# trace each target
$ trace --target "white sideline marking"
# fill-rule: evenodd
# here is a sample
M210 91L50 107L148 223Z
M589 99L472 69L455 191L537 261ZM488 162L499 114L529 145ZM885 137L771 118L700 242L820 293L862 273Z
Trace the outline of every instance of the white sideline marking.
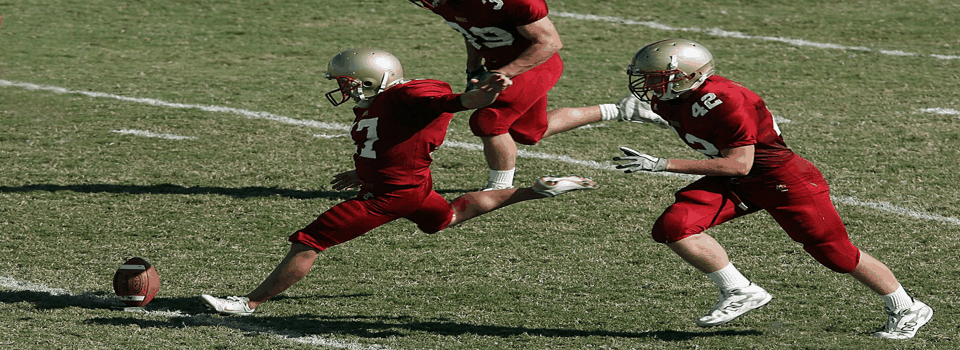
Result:
M44 285L25 281L21 281L5 276L0 276L0 286L17 291L26 291L45 292L55 296L64 295L68 295L71 293L67 290L56 288L51 288Z
M881 202L877 203L871 202L864 202L854 197L842 196L837 196L831 195L831 199L836 203L840 203L857 206L865 207L896 214L903 216L907 216L924 220L937 221L954 224L955 225L960 225L960 219L951 217L946 217L922 212L902 207L896 206L888 202Z
M778 116L772 114L773 120L779 124L793 123L792 122L792 120Z
M651 21L639 21L609 16L603 16L562 12L550 12L551 16L570 18L581 20L599 21L622 24L645 26L654 29L669 31L694 32L721 37L780 42L797 46L806 46L827 49L835 49L856 51L875 52L886 55L895 56L926 56L943 60L960 60L960 55L947 55L931 54L927 55L896 50L889 50L875 49L859 46L850 46L828 43L821 43L798 39L764 36L749 35L736 31L727 31L719 28L675 27Z
M129 129L121 129L119 130L113 130L110 132L125 134L147 137L168 139L175 140L182 140L197 139L197 137L175 135L171 134L155 133L148 131Z
M189 105L173 103L152 99L132 98L103 93L71 91L63 88L25 83L0 80L0 86L20 87L32 90L42 90L63 93L80 94L92 97L110 98L159 106L168 106L176 108L196 108L206 111L235 114L245 117L281 122L286 124L336 130L349 130L349 125L337 123L327 123L297 119L276 115L266 112L259 112L215 106ZM885 202L881 203L862 202L852 197L832 197L833 201L890 212L921 219L946 222L960 225L960 219L927 214L911 209L897 207ZM580 160L565 156L561 156L538 152L518 150L518 157L552 160L600 170L617 170L608 162L601 162ZM482 145L473 143L448 140L442 145L476 151L482 151ZM668 176L691 180L700 176L661 172L652 175Z
M105 93L82 91L76 91L58 87L39 85L29 83L0 80L0 86L8 86L24 88L30 90L41 90L53 92L59 94L77 94L92 97L107 98L156 106L184 109L197 109L210 112L215 112L235 114L252 119L263 119L287 124L320 128L340 130L348 130L348 125L290 118L273 114L268 112L252 111L242 109L218 106L208 105L174 103L148 98L134 98Z
M918 109L919 112L924 113L929 113L947 115L960 115L960 110L949 109L941 108L926 108L922 109Z
M178 310L145 310L139 311L150 315L183 318L188 318L192 323L209 326L223 326L246 332L255 332L273 336L282 339L304 344L350 350L390 350L391 348L379 345L365 345L353 342L346 342L315 335L303 335L250 324L237 317L214 318L206 314L191 315ZM66 290L58 288L52 288L42 284L19 280L5 276L0 276L0 287L11 289L17 291L24 291L48 293L54 296L67 296L81 298L89 301L95 306L101 304L106 307L113 302L114 298L90 294L73 294Z
M620 171L615 166L608 162L602 162L580 160L567 156L559 156L546 153L530 151L518 149L518 157L551 160L581 166L593 169L602 170ZM470 143L458 141L446 140L441 147L452 147L475 151L482 151L483 147L482 144ZM650 175L654 175L675 177L687 180L695 180L701 176L693 175L663 172L658 173L647 173Z

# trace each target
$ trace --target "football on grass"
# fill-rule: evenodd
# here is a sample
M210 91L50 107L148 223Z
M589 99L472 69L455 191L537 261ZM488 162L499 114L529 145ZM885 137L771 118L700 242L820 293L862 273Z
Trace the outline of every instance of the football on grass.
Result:
M136 257L125 261L116 272L113 279L113 285L115 293L124 304L131 307L142 307L148 304L155 297L159 290L160 283L159 276L155 268L142 258Z

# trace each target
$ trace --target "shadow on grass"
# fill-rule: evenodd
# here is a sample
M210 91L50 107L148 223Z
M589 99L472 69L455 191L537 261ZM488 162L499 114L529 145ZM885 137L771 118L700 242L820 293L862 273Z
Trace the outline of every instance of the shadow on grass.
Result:
M473 335L499 337L531 336L540 337L606 337L629 338L654 338L665 341L683 341L701 337L724 336L751 336L762 335L762 332L753 330L709 330L695 332L668 330L636 332L605 330L597 329L592 330L481 325L456 322L444 319L438 319L426 321L404 316L395 317L385 316L368 316L360 315L335 317L319 315L300 315L287 317L257 317L268 327L287 327L291 324L295 324L307 334L343 334L366 338L401 337L412 333L421 332L445 336Z
M267 332L291 337L344 335L372 339L378 339L409 336L420 333L454 337L468 335L505 338L523 336L562 338L595 337L628 338L646 338L664 341L686 341L692 339L706 337L745 336L759 336L764 332L753 330L739 330L687 331L665 330L640 332L523 327L469 324L442 320L421 321L407 317L363 316L330 317L320 316L304 316L274 317L266 316L228 317L209 314L208 316L174 317L168 320L146 320L132 315L119 317L92 318L85 322L91 324L168 328L176 328L213 325L227 327L247 332Z
M66 295L56 291L44 291L21 290L17 291L0 291L0 303L32 303L37 310L48 310L75 307L90 309L113 309L120 310L126 306L113 293L105 292L94 292L75 295ZM197 297L181 297L177 298L157 297L142 309L146 312L168 312L178 314L194 314L207 313L208 310ZM335 299L369 297L371 294L348 294L344 295L318 295L298 297L279 296L273 299L275 301L287 299Z
M336 317L317 315L305 315L276 317L259 315L246 317L219 316L208 312L204 315L176 317L166 320L146 320L133 315L118 317L92 318L85 322L91 324L168 328L181 328L191 326L218 326L227 327L246 332L262 332L282 335L288 337L335 336L340 335L371 339L380 339L410 336L420 333L454 337L465 335L506 338L523 336L558 338L600 337L621 338L645 338L666 341L684 341L703 337L758 336L764 333L756 330L738 330L688 331L665 330L640 332L524 327L473 324L456 322L442 319L423 321L411 317L375 316L365 316L361 315Z
M83 322L87 324L121 326L136 325L142 328L181 328L201 326L223 326L246 332L276 334L291 337L344 335L373 339L410 336L420 332L443 336L473 335L505 338L520 336L555 337L565 338L578 337L650 338L665 341L684 341L696 338L724 336L759 336L764 332L753 330L738 330L686 331L666 330L639 332L604 330L597 329L593 330L469 324L442 319L424 320L406 316L370 316L366 315L330 316L307 314L288 316L277 316L257 315L246 317L229 317L217 315L211 312L195 297L177 298L156 298L141 311L128 312L122 311L124 305L111 293L98 292L67 296L57 292L20 290L22 291L0 291L0 303L31 303L38 309L47 310L74 307L93 309L117 310L113 317L93 317ZM371 297L370 293L346 295L321 295L291 298L279 297L275 300L292 299L353 298ZM167 318L157 320L157 316Z
M205 195L210 194L230 196L240 198L278 196L299 199L313 199L320 198L344 200L356 197L356 191L314 191L255 186L235 188L200 186L188 187L180 185L167 184L149 185L80 184L74 185L36 184L16 187L0 186L0 193L38 192L36 191L49 192L68 191L80 193L146 194L173 194L192 195L196 194ZM442 194L468 192L463 190L436 190Z

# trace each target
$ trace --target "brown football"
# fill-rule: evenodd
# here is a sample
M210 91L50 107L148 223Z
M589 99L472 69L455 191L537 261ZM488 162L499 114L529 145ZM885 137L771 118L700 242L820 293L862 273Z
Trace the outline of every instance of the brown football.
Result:
M125 305L132 307L143 307L153 300L159 290L160 284L159 276L155 268L142 258L136 257L125 261L116 272L113 279L113 286L116 294Z

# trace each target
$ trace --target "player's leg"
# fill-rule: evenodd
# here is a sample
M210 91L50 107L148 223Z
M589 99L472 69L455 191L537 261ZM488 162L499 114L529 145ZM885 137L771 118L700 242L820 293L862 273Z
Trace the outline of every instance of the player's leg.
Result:
M506 133L498 135L481 137L485 160L489 168L489 179L487 184L484 189L489 190L509 188L513 188L513 178L515 173L517 152L517 147L515 142L510 133Z
M260 304L274 297L294 285L309 273L320 251L319 249L308 246L302 243L292 243L288 253L267 278L265 278L257 288L245 296L241 297L234 296L223 298L219 298L204 294L199 297L205 304L220 314L245 316L253 313Z
M291 287L298 282L309 273L312 268L314 263L318 256L320 250L300 243L292 243L290 249L284 258L267 278L254 290L245 296L249 299L248 307L254 309L265 301L272 298Z
M652 234L655 241L665 244L688 263L705 273L712 273L729 265L730 261L724 248L713 238L702 231L750 212L740 211L728 196L722 180L708 177L704 177L679 190L675 195L676 201L664 211L654 224Z
M720 325L728 322L745 313L767 304L773 298L764 289L750 282L730 261L725 249L714 238L702 232L707 228L715 226L739 216L745 215L754 211L744 211L737 209L735 204L726 194L726 188L717 180L704 177L676 193L677 201L664 212L654 225L653 234L655 240L666 245L685 261L699 270L715 283L720 291L716 303L707 313L696 320L697 326L706 327Z
M933 314L933 309L921 302L915 300L906 293L892 271L884 264L872 256L858 249L850 240L845 227L830 198L829 187L817 169L807 161L799 159L781 168L795 177L785 177L778 191L771 190L766 193L757 193L757 200L764 198L775 201L768 211L792 238L803 245L805 250L823 265L838 273L847 273L879 295L884 302L889 321L875 336L892 339L903 339L912 338L920 327L929 321ZM785 202L777 197L786 197Z
M388 222L412 212L423 196L411 200L405 194L416 189L399 191L367 198L362 196L343 202L327 210L308 226L292 234L289 238L292 244L287 254L269 275L261 283L258 287L245 296L234 296L219 298L204 294L200 296L201 301L217 312L226 315L238 315L243 316L252 314L257 306L291 287L309 273L317 257L318 253L334 245L348 241Z
M498 99L489 106L476 110L471 116L470 123L471 131L482 140L484 147L484 156L489 168L489 180L484 189L501 189L513 187L513 179L516 167L517 148L516 143L530 145L538 143L547 129L547 93L556 83L562 74L563 64L558 54L546 62L513 78L513 85L499 94Z
M602 105L593 105L595 106L575 107L577 108L568 107L564 107L551 110L547 112L547 116L548 128L542 137L547 137L554 134L563 132L603 120ZM605 105L608 106L614 106L611 113L616 113L616 109L614 105Z
M667 243L666 245L684 260L699 270L706 274L718 271L730 264L729 258L724 248L712 237L704 233L689 236L676 242Z
M794 240L804 244L804 248L822 264L840 273L847 273L879 295L885 306L884 310L888 315L888 322L875 335L879 337L891 339L906 339L914 337L917 331L932 318L933 310L922 302L915 300L907 294L892 271L879 260L857 248L850 242L843 223L832 204L826 192L809 197L817 202L806 205L807 211L795 209L788 210L789 220L782 219L785 214L778 212L774 216L788 232ZM800 223L821 222L817 227L805 227Z
M596 189L600 186L591 179L578 176L557 177L545 176L540 178L531 187L472 192L464 194L450 202L449 206L453 212L452 219L447 226L455 225L470 219L520 202L557 196L571 191Z
M772 216L783 226L794 240L804 244L804 249L822 264L837 272L850 274L852 277L878 294L885 305L884 309L888 316L888 321L874 336L891 339L908 339L914 337L917 331L932 318L933 310L922 302L915 300L907 294L891 270L879 260L855 247L849 240L844 226L832 204L827 193L812 196L819 199L816 204L806 205L807 211L790 208L784 212L771 212ZM801 223L822 222L816 227L806 227Z
M931 320L934 312L931 307L920 301L915 300L909 296L897 280L891 270L884 264L870 255L861 251L858 266L849 274L854 278L870 288L879 295L885 304L884 310L888 315L888 320L881 329L873 334L878 337L890 339L906 339L913 338L921 327Z
M617 104L604 104L580 107L563 107L548 111L547 117L548 127L543 137L567 131L593 123L601 121L630 121L640 123L651 123L666 129L668 123L650 109L649 103L641 101L631 94L621 99Z
M860 250L860 257L859 262L854 270L850 272L850 275L879 295L885 295L893 293L900 287L900 284L891 270L884 264L875 258Z
M457 225L472 218L486 214L500 208L528 200L546 198L546 196L537 193L528 188L512 188L508 189L489 190L467 193L455 199L448 204L452 211L452 219L447 227Z

